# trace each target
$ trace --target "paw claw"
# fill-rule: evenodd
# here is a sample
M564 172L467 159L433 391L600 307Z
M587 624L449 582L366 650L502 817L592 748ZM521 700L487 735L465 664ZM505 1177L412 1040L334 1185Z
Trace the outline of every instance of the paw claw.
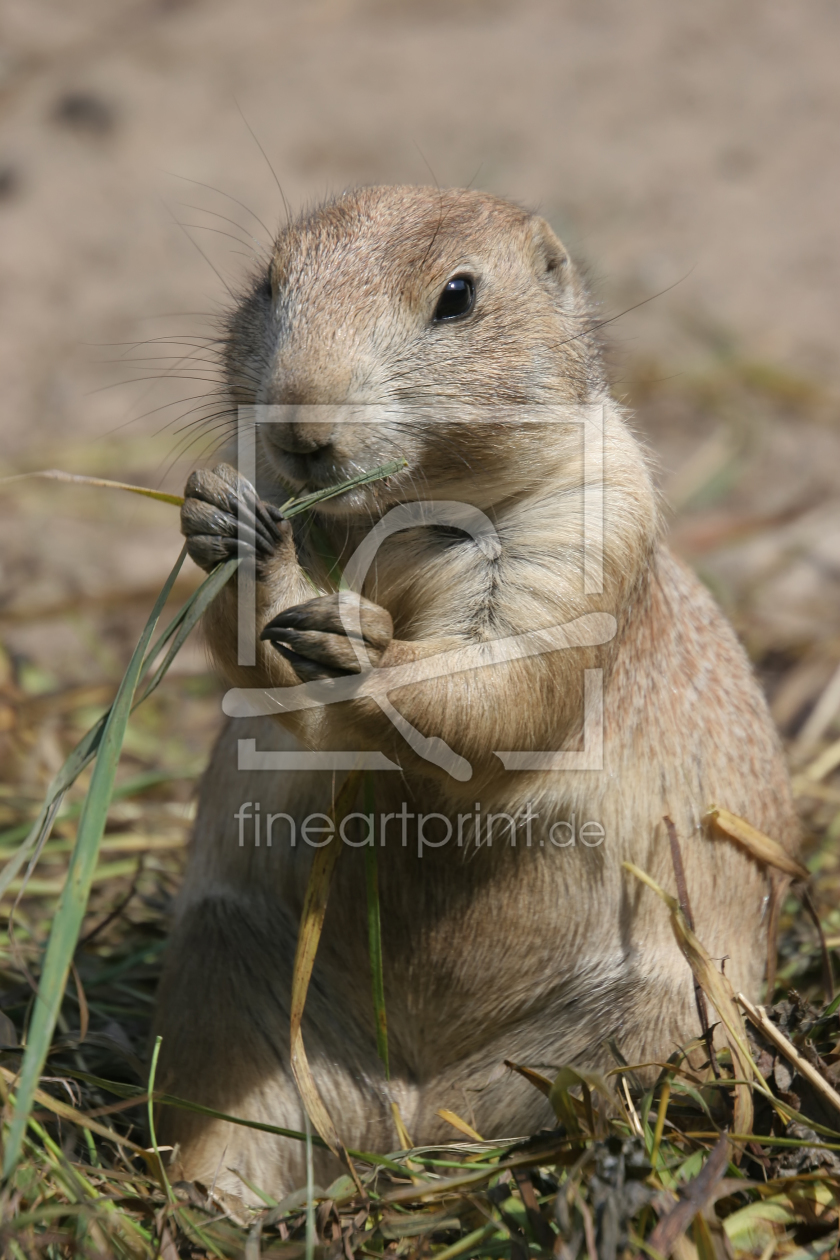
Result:
M193 561L201 568L209 572L219 564L234 557L238 554L236 540L212 535L193 535L187 537L186 542L188 553Z
M352 674L377 665L393 637L393 623L386 610L364 599L360 600L361 635L346 628L341 616L341 596L333 595L312 600L285 610L266 625L260 636L292 663L298 676L305 679ZM305 668L299 664L304 660L308 662Z
M214 568L220 554L225 558L245 552L255 555L258 561L270 558L290 529L278 508L268 511L268 505L262 503L251 484L229 465L222 464L211 470L196 470L189 476L185 489L185 500L181 510L181 528L188 541L188 549L192 558L203 568ZM208 546L206 539L233 540L233 546L221 549ZM197 537L204 539L204 543L192 545L191 540Z
M281 642L272 640L272 645L291 665L302 682L317 681L325 678L342 676L346 672L315 661L300 655Z

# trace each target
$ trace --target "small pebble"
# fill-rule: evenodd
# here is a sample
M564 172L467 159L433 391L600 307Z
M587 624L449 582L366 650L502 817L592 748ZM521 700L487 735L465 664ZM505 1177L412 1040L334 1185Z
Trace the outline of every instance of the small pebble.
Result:
M18 192L20 184L20 179L18 170L12 164L0 164L0 200L5 200L12 197Z
M74 91L65 94L58 98L52 112L53 121L78 133L84 133L94 136L104 136L114 129L116 118L113 106L94 93L83 91Z

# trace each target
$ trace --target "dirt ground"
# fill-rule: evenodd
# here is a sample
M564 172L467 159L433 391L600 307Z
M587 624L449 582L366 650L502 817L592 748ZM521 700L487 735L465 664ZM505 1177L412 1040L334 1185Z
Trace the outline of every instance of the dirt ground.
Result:
M840 660L840 373L834 349L840 318L840 235L837 230L840 12L829 0L686 3L663 0L448 0L75 0L4 0L0 17L0 376L3 382L1 475L50 466L179 488L201 449L200 431L182 430L213 369L166 341L203 332L285 214L352 183L401 181L473 184L541 208L586 267L611 335L614 380L651 440L675 519L674 544L697 564L747 639L790 734L799 728ZM19 683L40 692L116 678L135 639L138 622L180 546L173 508L29 482L0 493L0 631ZM204 668L195 646L179 661L182 673Z

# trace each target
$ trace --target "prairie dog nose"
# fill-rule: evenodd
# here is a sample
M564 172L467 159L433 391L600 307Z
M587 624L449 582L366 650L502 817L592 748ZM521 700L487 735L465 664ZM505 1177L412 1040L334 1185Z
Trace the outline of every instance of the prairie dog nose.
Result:
M333 408L302 399L299 395L291 397L291 391L272 391L267 400L270 410L267 416L270 442L277 448L289 454L311 454L330 445L333 439Z
M326 448L332 442L332 426L327 422L308 421L299 417L302 410L305 414L306 408L302 408L286 406L278 409L279 414L272 424L272 441L280 449L289 454L309 454Z
M298 383L288 379L282 383L276 382L267 390L265 401L270 407L270 440L275 447L289 454L306 455L323 449L330 445L334 436L333 430L336 408L332 399L320 397L315 382Z

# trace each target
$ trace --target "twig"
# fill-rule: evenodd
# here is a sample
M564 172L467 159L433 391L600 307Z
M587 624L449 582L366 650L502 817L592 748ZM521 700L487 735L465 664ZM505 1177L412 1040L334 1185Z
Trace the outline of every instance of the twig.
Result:
M824 931L815 905L807 887L802 890L803 906L811 919L818 933L821 951L822 969L822 981L827 1003L831 1003L834 997L834 983L830 956ZM768 997L773 996L768 993Z
M76 947L77 951L88 944L98 935L121 915L136 893L138 879L143 871L144 861L144 854L140 853L138 865L129 890L114 909L113 909L79 941Z
M766 978L766 999L772 1002L776 981L778 946L778 932L780 915L784 897L790 884L790 877L774 871L770 876L771 888L768 923Z
M840 1113L840 1095L825 1079L799 1052L791 1042L767 1016L764 1008L754 1006L743 994L737 993L737 999L754 1025L774 1044L804 1078Z
M588 1260L598 1260L598 1254L592 1215L588 1206L580 1192L579 1188L575 1186L573 1192L574 1201L582 1217Z
M678 894L678 902L691 932L696 931L689 900L681 852L674 823L668 815L663 820L667 829ZM696 1006L703 1036L714 1075L719 1080L720 1073L713 1045L713 1035L709 1023L705 995L695 973L693 979Z
M700 1173L683 1188L681 1201L660 1220L648 1240L649 1247L665 1256L670 1255L678 1237L683 1234L694 1217L703 1209L726 1170L729 1160L729 1140L725 1134L718 1140Z

